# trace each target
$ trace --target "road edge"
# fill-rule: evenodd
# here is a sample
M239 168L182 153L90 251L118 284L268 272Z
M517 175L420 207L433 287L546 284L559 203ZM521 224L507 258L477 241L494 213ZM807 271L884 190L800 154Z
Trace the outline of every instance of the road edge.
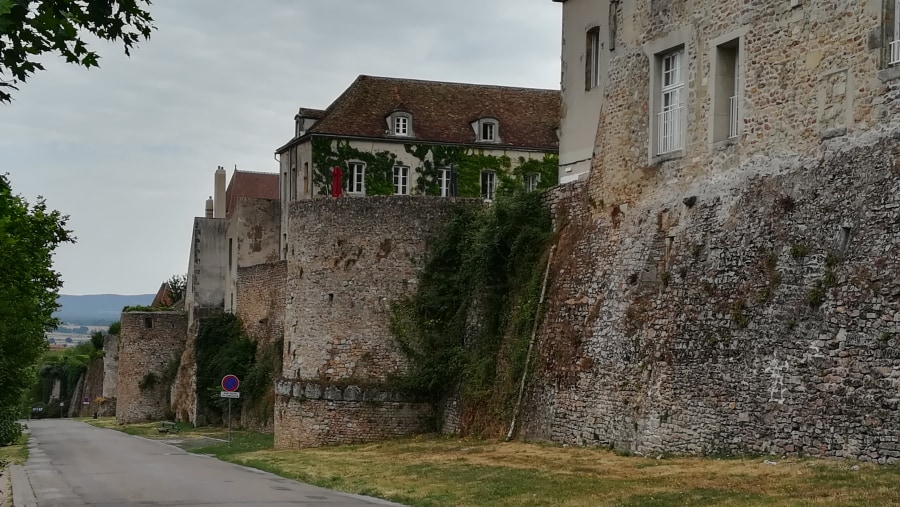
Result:
M22 465L12 465L10 468L11 475L12 503L12 507L37 507L37 503L32 486L27 476L27 473Z

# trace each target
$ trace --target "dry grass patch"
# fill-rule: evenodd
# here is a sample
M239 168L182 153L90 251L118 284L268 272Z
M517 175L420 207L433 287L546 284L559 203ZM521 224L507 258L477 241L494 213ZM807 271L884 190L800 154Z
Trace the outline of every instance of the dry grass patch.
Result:
M115 418L111 417L94 419L90 418L79 418L78 420L96 427L117 430L132 435L140 436L148 438L159 439L185 438L194 437L227 438L228 428L214 427L205 427L195 428L191 425L186 423L176 423L179 429L178 433L160 433L158 430L159 422L153 422L126 424L117 424Z
M645 506L708 505L741 506L900 505L900 473L896 467L881 467L845 461L789 460L770 465L763 458L732 459L686 458L656 459L620 456L605 450L532 444L422 437L373 444L298 450L273 451L265 441L239 442L232 448L217 446L197 450L308 483L355 493L368 494L415 506L503 506L542 505L565 506Z

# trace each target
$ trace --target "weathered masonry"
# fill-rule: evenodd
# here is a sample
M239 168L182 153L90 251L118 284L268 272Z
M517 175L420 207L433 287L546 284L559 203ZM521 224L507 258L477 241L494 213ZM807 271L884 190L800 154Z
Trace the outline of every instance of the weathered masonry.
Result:
M556 202L560 241L548 310L541 333L539 365L524 429L527 436L569 443L610 445L639 452L758 452L849 457L886 463L900 458L900 283L900 123L897 119L900 78L896 2L801 0L777 2L647 0L635 2L572 0L564 1L563 152L573 120L569 113L585 101L597 101L596 136L585 137L593 157L582 182L557 189Z
M120 424L161 419L165 417L171 395L163 378L168 370L172 370L184 347L187 316L182 312L122 312L121 317L121 331L118 344L118 367L116 420Z
M456 199L399 196L358 199L319 199L295 202L290 206L288 251L283 379L276 382L275 441L278 448L302 447L369 441L422 432L431 406L406 399L389 387L389 377L406 371L406 359L389 330L390 304L397 299L414 291L429 241L441 231L454 210L464 203Z

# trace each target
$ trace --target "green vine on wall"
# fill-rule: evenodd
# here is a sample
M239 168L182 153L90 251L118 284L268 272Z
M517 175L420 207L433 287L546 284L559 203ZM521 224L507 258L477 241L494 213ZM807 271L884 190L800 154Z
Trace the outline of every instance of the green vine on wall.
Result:
M259 345L247 335L239 318L232 314L226 314L203 320L198 331L196 346L197 378L197 391L199 408L204 412L220 419L227 409L227 401L219 396L221 389L221 379L226 375L236 375L241 381L241 396L234 410L240 410L241 405L252 404L256 417L262 420L272 416L273 412L269 408L274 399L273 390L274 380L280 373L282 339L270 344Z
M498 177L497 193L508 193L524 186L525 177L532 174L539 175L537 189L541 190L556 185L558 181L558 155L546 153L541 159L527 159L520 157L514 162L509 156L492 154L483 149L429 144L405 144L403 149L417 160L411 167L411 171L418 175L412 194L439 196L438 173L440 169L453 167L457 170L459 197L481 197L481 175L483 171L494 171ZM350 141L319 137L313 137L312 142L313 181L320 195L331 195L332 177L332 168L339 165L343 172L342 186L344 191L348 190L349 162L358 161L365 163L365 185L366 195L390 195L394 194L393 167L400 164L395 153L383 150L369 151L360 150L351 146Z
M539 193L519 191L497 197L494 207L462 209L451 221L440 238L433 243L415 295L393 304L391 329L411 363L409 373L398 382L408 393L431 401L438 414L447 399L458 391L462 398L464 431L480 433L493 433L508 422L515 400L517 383L523 372L527 347L535 318L540 318L538 304L544 267L551 240L551 221L549 211L542 206Z

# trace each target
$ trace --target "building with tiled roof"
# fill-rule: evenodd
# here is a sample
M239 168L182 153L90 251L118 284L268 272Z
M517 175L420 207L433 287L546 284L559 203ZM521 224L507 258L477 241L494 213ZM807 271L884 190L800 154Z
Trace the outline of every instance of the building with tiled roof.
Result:
M280 198L282 202L282 228L286 230L287 209L293 201L335 195L354 197L377 195L414 195L492 199L502 185L519 185L531 190L554 186L558 180L558 134L560 103L560 91L551 90L380 77L361 75L324 110L301 108L295 116L294 137L275 150L280 166ZM340 190L333 188L336 181L340 181Z
M281 197L286 205L295 200L332 195L333 167L341 167L342 194L352 196L379 195L453 195L492 198L499 182L499 173L512 173L525 162L555 158L558 151L560 96L558 90L550 90L379 77L361 75L325 111L301 108L296 116L294 137L276 150L281 165ZM527 182L533 187L556 184L556 174L546 174L533 162L534 176ZM457 193L450 188L450 172L459 177ZM516 174L523 185L530 174Z
M227 187L225 195L226 207L225 212L226 218L231 218L239 198L264 199L268 199L275 200L279 199L279 181L278 174L274 173L264 173L258 172L242 171L235 169Z

